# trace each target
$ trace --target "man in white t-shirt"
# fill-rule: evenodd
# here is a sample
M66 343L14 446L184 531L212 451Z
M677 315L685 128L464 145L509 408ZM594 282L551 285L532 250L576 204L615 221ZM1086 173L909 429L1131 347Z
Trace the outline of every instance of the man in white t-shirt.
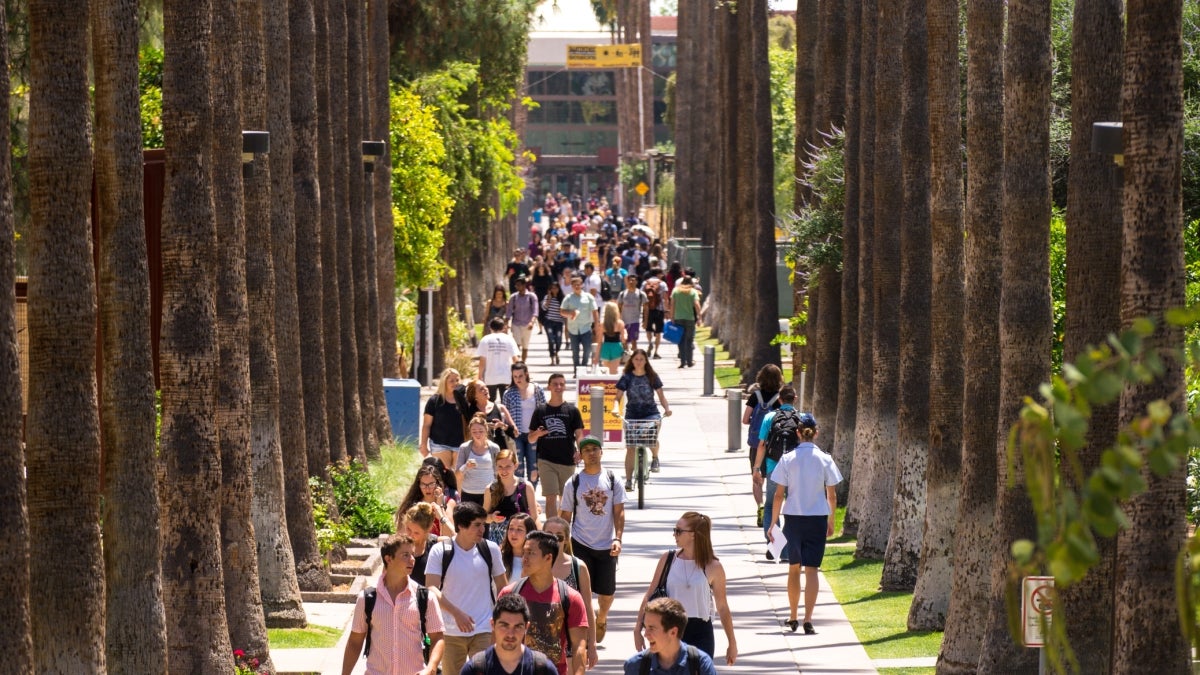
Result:
M583 284L583 288L584 292L590 293L599 305L601 302L601 275L596 272L594 264L589 261L584 265Z
M520 356L520 349L516 342L505 330L506 325L504 320L498 317L492 319L489 325L490 333L481 339L477 348L477 355L479 359L478 371L489 390L490 399L496 400L511 381L511 366Z
M443 673L459 673L469 656L486 649L493 641L490 623L497 589L507 586L507 579L499 547L484 537L487 516L482 507L472 502L464 502L455 507L453 519L457 532L453 540L434 544L429 552L426 568L426 585L437 594L444 618L444 650L442 668Z

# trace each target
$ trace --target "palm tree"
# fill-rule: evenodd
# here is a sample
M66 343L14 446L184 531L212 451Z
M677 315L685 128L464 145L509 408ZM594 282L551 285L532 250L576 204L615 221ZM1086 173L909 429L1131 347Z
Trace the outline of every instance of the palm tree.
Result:
M902 144L904 202L901 227L900 354L899 444L896 451L895 484L891 526L887 544L881 586L885 590L913 590L916 581L926 509L925 477L928 453L930 386L930 294L931 274L929 118L926 11L926 0L906 0L904 6Z
M163 589L168 631L168 661L173 672L230 672L234 667L225 613L218 494L220 479L220 436L216 418L219 360L216 306L216 233L211 176L213 137L211 83L208 54L211 43L211 2L204 0L164 2L163 126L167 152L162 234L163 284L163 319L160 342L160 378L162 397L161 462L163 535Z
M1186 302L1181 184L1183 117L1182 99L1181 4L1178 0L1129 0L1122 97L1125 167L1121 324L1127 326L1138 317L1155 317ZM1116 563L1115 608L1112 672L1135 672L1151 665L1163 672L1186 672L1190 666L1190 646L1179 627L1173 571L1185 539L1185 471L1178 469L1163 478L1144 471L1148 489L1124 507L1130 525L1118 534ZM1122 425L1145 413L1147 403L1164 399L1177 412L1185 411L1183 365L1175 355L1184 340L1179 327L1162 326L1145 344L1162 355L1166 370L1163 376L1151 383L1127 386L1119 401Z
M859 525L855 557L878 559L884 556L889 533L895 478L894 458L898 432L900 296L899 258L894 253L900 250L900 233L903 196L901 153L901 117L895 113L901 108L901 97L903 18L903 0L880 0L876 42L875 101L876 117L874 190L875 205L873 275L874 291L873 352L873 384L874 424L865 449L868 458L867 471L859 476L867 490Z
M958 57L959 11L957 0L929 0L927 10L928 24L931 201L930 223L933 257L937 262L932 275L930 333L931 350L928 460L926 471L926 499L925 522L918 574L908 618L909 630L945 630L952 577L952 556L962 448L963 372L963 207L961 150L960 73Z
M967 187L966 200L964 353L963 436L961 477L953 553L953 580L943 642L937 665L937 673L974 673L978 663L990 589L988 583L996 488L996 441L1000 369L998 324L1001 271L999 218L1003 179L1003 48L1004 5L986 0L971 0L967 6Z
M1009 429L1017 420L1024 398L1049 379L1050 357L1048 347L1054 335L1049 286L1049 227L1051 211L1049 168L1050 84L1051 80L1050 7L1046 2L1019 0L1010 3L1004 74L1005 112L1003 224L1001 240L1002 278L1000 305L1000 398L996 451L998 458L996 480L997 502L991 553L991 595L979 667L982 672L1037 672L1037 654L1015 642L1009 630L1006 595L1015 591L1010 586L1010 543L1020 538L1034 538L1035 524L1031 505L1024 488L1023 469L1019 457L1005 462Z
M878 15L877 0L864 0L861 4L859 39L859 81L855 96L859 113L858 218L858 338L856 420L853 444L852 464L846 478L849 484L847 509L843 524L843 534L856 537L868 490L867 471L870 455L866 450L876 419L873 403L874 371L873 367L874 279L873 263L875 206L874 200L875 144L875 57Z
M0 387L0 534L0 544L7 553L0 560L0 624L7 627L0 635L0 650L14 672L32 672L33 668L29 608L29 591L28 520L26 506L25 462L22 444L22 398L16 316L15 229L12 202L11 144L8 135L0 138L0 363L5 376ZM9 91L7 41L0 41L0 90ZM0 119L9 115L9 100L0 100ZM5 17L0 12L0 34L7 34Z
M326 420L325 342L323 316L321 210L322 192L318 174L318 137L315 22L313 0L292 0L288 3L290 42L290 105L293 152L292 172L296 236L296 272L298 313L306 319L300 335L303 410L305 422L306 467L311 475L319 474L329 462L329 438ZM302 573L301 586L306 583Z
M254 493L251 508L259 560L259 584L268 627L290 627L306 625L296 573L296 568L285 515L284 471L281 446L279 369L277 355L276 277L273 252L275 228L266 223L275 219L274 179L270 162L256 162L252 175L244 182L247 223L259 223L254 236L247 236L247 280L250 313L263 319L252 323L249 343L252 407L251 417ZM267 90L268 66L278 57L279 46L265 41L279 26L275 23L268 32L264 24L268 15L262 0L241 0L241 22L243 33L242 105L245 125L256 128L271 127L278 113L273 110L277 97ZM287 67L269 73L286 80ZM287 132L275 132L272 137L289 136ZM272 143L272 159L280 146ZM285 166L290 170L290 155Z
M753 171L752 178L754 189L750 214L753 214L751 236L746 238L752 243L752 256L742 260L774 261L776 256L774 216L772 211L774 182L774 170L768 51L767 0L753 0L749 11L751 44L750 72L743 74L743 78L753 80ZM754 307L748 323L750 348L742 351L749 355L748 364L780 363L780 348L771 341L778 331L777 307L775 302L778 292L777 278L772 264L755 265L755 279L752 285L744 286L754 302L746 306ZM744 373L751 369L745 366Z
M222 461L220 503L226 615L231 643L253 658L269 659L267 635L259 587L258 557L250 507L253 495L250 416L251 406L251 383L248 345L250 332L246 275L246 234L241 175L242 110L241 103L241 39L236 0L215 0L213 7L213 40L224 48L210 52L215 99L224 103L213 108L213 184L218 246L223 253L218 260L217 303L220 362L217 411Z
M1064 358L1070 362L1089 345L1102 344L1108 334L1118 331L1120 320L1121 208L1120 174L1109 156L1090 151L1093 122L1120 120L1121 63L1123 39L1123 0L1079 4L1074 8L1072 40L1071 113L1072 118L1071 161L1067 191L1067 277ZM1064 590L1063 598L1068 637L1083 672L1108 672L1110 667L1115 539L1103 538L1097 540L1101 558L1085 578ZM1088 446L1079 456L1085 476L1098 467L1100 453L1116 441L1118 405L1094 408L1089 424Z
M397 351L397 322L395 302L395 239L391 194L391 155L387 151L376 163L376 176L374 180L373 205L375 221L376 243L378 310L380 358L383 378L399 378ZM390 135L390 51L388 29L388 3L383 0L368 0L368 12L372 138L388 142ZM382 438L391 438L390 427Z

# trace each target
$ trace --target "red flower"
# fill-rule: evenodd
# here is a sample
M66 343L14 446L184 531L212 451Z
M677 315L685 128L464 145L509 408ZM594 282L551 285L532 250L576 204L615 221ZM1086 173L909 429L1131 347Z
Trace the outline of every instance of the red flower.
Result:
M237 649L233 652L235 656L235 657L242 658L245 654L243 650Z

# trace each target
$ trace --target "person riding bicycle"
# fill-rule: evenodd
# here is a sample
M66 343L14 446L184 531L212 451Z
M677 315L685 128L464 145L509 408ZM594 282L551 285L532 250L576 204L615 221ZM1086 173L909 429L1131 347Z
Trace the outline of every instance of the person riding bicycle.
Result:
M618 409L623 398L628 395L628 401L625 412L625 420L628 422L661 420L663 416L671 416L671 410L663 389L663 383L650 364L646 350L640 348L635 350L626 365L623 374L616 384L617 394L613 409ZM625 459L626 485L633 489L632 481L636 440L627 438L627 450ZM659 454L659 445L655 433L655 441L649 445L652 453L651 472L660 471ZM656 393L663 408L661 416L654 401Z

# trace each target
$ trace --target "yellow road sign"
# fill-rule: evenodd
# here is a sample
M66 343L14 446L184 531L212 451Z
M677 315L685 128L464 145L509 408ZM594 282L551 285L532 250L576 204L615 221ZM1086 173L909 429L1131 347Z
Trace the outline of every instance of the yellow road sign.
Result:
M637 193L641 196L645 196L649 190L649 186L644 182L639 182L634 188Z
M567 68L608 68L637 67L642 64L642 49L640 44L618 44L614 45L567 45Z

